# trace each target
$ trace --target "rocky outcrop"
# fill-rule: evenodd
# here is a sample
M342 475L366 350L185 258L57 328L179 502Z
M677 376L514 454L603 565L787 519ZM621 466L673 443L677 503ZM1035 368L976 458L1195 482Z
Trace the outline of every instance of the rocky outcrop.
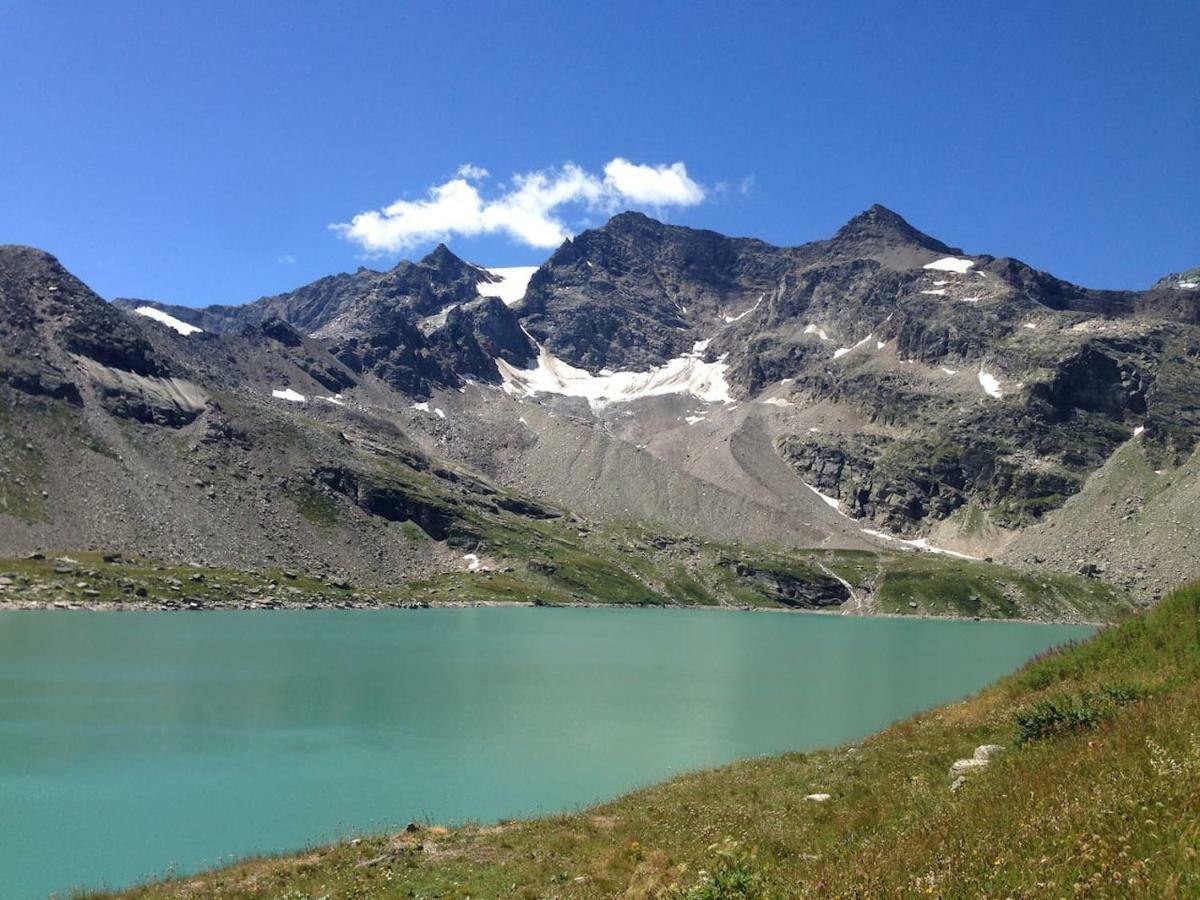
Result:
M149 424L179 428L191 423L205 410L209 398L198 386L182 378L144 376L101 364L83 357L77 357L77 364L98 391L103 404L113 415Z
M710 338L714 323L746 311L766 292L773 290L788 266L792 252L752 239L731 238L712 232L665 225L639 213L621 213L602 228L588 230L563 244L533 277L518 312L526 328L551 351L573 365L595 373L604 368L643 371L689 351L695 341Z
M54 379L52 358L64 354L73 354L91 359L103 365L144 376L168 377L175 373L168 361L153 348L136 323L96 295L49 254L32 248L10 245L0 247L0 346L6 355L42 361L26 367L39 371L37 383L53 384Z
M739 581L753 587L755 591L786 607L815 609L841 605L851 598L849 588L841 581L829 575L811 570L794 570L767 567L733 560L723 560L722 564L733 571Z
M456 307L448 312L444 325L429 336L431 350L447 372L492 383L501 381L495 360L501 359L518 368L530 368L536 363L537 349L524 332L517 317L499 298L489 297Z
M44 360L33 358L5 358L0 355L0 379L18 391L31 395L64 400L77 404L82 402L78 387L63 370Z
M312 469L309 478L312 484L343 495L367 513L395 522L413 522L434 540L447 540L453 537L461 543L466 534L458 526L459 514L451 504L443 499L424 495L413 487L396 480L343 466L332 465Z

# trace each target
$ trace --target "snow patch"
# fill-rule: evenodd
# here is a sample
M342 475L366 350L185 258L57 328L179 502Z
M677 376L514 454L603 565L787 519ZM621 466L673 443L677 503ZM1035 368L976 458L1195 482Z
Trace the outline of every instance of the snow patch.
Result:
M833 359L837 359L849 353L873 339L873 334L869 334L848 348L840 348L836 350L833 355Z
M978 303L981 297L975 296L968 297L958 298L961 302L972 303Z
M803 334L817 334L821 341L828 341L830 340L826 332L816 324L810 323L805 328Z
M469 553L462 556L463 561L467 562L467 567L469 571L475 571L479 569L480 565L479 557L474 553Z
M765 404L781 407L791 407L795 405L788 399L781 397L772 397L760 401Z
M446 416L445 412L439 408L434 408L434 413L441 419L445 420Z
M685 416L685 420L688 425L693 425L706 420L706 416L701 415L699 416L693 415Z
M1001 399L1003 394L1000 388L1000 383L998 379L981 367L978 373L978 379L979 383L987 394L994 398Z
M937 289L923 290L919 293L926 295L944 296L948 293L945 289L939 288Z
M575 367L556 357L538 343L538 365L532 369L519 369L499 358L495 363L504 382L504 390L511 395L528 397L541 393L546 393L585 398L595 410L612 403L627 402L647 397L675 394L687 394L709 403L733 402L726 376L725 353L713 364L703 361L701 346L707 347L707 340L695 343L693 352L684 354L646 372L606 372L596 375Z
M1137 437L1141 435L1145 430L1145 426L1136 426L1133 432L1133 437Z
M724 315L723 318L725 323L733 323L738 321L758 308L766 295L762 294L758 299L750 308L735 316Z
M477 284L477 291L480 296L489 297L497 297L508 306L512 306L521 300L526 292L529 280L537 270L537 266L485 268L488 273L500 279L496 282L481 282Z
M886 345L886 341L876 341L876 350L882 350Z
M1182 281L1177 282L1177 288L1185 290L1193 290L1200 289L1200 281Z
M333 396L323 396L319 398L334 405L345 406L345 402L341 394L338 394Z
M161 310L146 305L135 309L134 314L152 319L174 330L178 333L185 336L195 333L202 333L203 329L185 322Z
M981 558L967 554L938 547L930 544L926 538L912 539L904 539L882 531L863 528L860 532L880 539L900 544L908 548L930 552L968 560L980 560Z
M1028 329L1032 330L1036 330L1037 326L1034 322L1028 322L1024 323L1022 327Z
M286 389L276 389L272 391L272 397L278 399L294 402L303 403L307 401L306 396L288 388Z
M446 323L449 312L459 307L462 304L450 304L434 315L424 317L418 320L418 327L422 334L427 335L443 327Z
M970 260L954 257L945 257L923 265L923 268L927 270L943 271L954 272L960 274L966 274L971 267L974 266L974 262Z
M428 402L419 402L412 405L412 409L424 412L429 412L430 410Z
M948 375L956 375L958 370L951 369L950 367L940 366L941 370Z
M806 486L824 502L829 506L836 511L841 512L840 507L840 502L837 498L824 494L808 483L801 481Z

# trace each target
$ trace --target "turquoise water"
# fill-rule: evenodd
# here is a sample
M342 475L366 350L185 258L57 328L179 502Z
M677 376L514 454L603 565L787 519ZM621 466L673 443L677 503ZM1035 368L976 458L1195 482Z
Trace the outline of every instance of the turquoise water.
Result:
M421 819L446 824L573 809L679 772L748 756L828 745L858 738L921 709L964 696L1054 644L1091 633L1083 627L696 611L502 608L413 611L230 612L198 614L39 612L0 612L0 896L17 900L75 887L117 887L171 871L185 872L257 852L286 850Z

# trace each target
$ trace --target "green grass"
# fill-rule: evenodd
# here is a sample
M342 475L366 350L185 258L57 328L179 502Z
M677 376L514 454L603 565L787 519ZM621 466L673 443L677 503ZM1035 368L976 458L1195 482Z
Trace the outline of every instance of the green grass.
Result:
M0 408L0 515L8 515L26 522L40 521L44 516L44 502L41 494L45 472L45 458L41 451L18 430L14 428L7 412Z
M46 604L114 604L164 601L176 601L182 604L194 601L213 606L238 605L248 601L265 603L273 600L331 605L347 599L351 592L345 588L335 588L328 582L301 573L274 569L252 572L218 568L167 564L134 557L105 562L102 554L94 552L72 552L61 554L48 554L44 560L14 559L0 560L0 574L11 582L0 595L0 599L37 600Z
M1169 596L1159 607L1072 647L1047 654L972 698L913 717L854 746L750 761L684 776L581 812L526 821L389 835L317 848L295 856L253 859L228 868L131 890L129 897L560 897L564 898L903 897L1036 897L1187 898L1200 893L1200 585ZM1107 708L1083 710L1072 727L1052 727L1022 742L1031 714L1071 697L1065 712L1099 697ZM949 789L948 766L985 742L1008 748L957 792ZM826 804L804 800L816 791L832 795Z
M326 492L321 491L310 485L306 484L292 491L292 495L298 510L307 521L324 528L331 528L337 525L340 519L340 511L336 499Z
M913 611L909 604L916 603L919 610L931 610L950 615L1012 617L1018 615L1018 606L1004 588L1009 585L1008 579L997 577L998 566L951 559L931 559L929 555L915 555L911 558L899 560L884 570L878 586L878 602L881 612L902 613Z

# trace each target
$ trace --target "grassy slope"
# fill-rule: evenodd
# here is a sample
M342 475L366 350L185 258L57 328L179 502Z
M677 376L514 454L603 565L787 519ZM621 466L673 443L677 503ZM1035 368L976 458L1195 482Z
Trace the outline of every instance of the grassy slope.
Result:
M856 747L756 760L683 777L580 813L492 827L436 828L316 849L301 856L251 860L224 870L130 891L132 897L672 897L760 896L1119 897L1193 897L1200 890L1200 585L1179 591L1155 609L1070 649L1046 656L969 700L933 711L887 729ZM1103 722L1017 745L1017 716L1040 700L1056 699L1063 705L1093 703ZM1010 747L957 793L948 789L950 763L989 741ZM741 881L747 892L696 891L694 886L713 875L725 883ZM1137 700L1119 706L1077 697L1102 688ZM833 795L823 804L803 799L815 791Z

